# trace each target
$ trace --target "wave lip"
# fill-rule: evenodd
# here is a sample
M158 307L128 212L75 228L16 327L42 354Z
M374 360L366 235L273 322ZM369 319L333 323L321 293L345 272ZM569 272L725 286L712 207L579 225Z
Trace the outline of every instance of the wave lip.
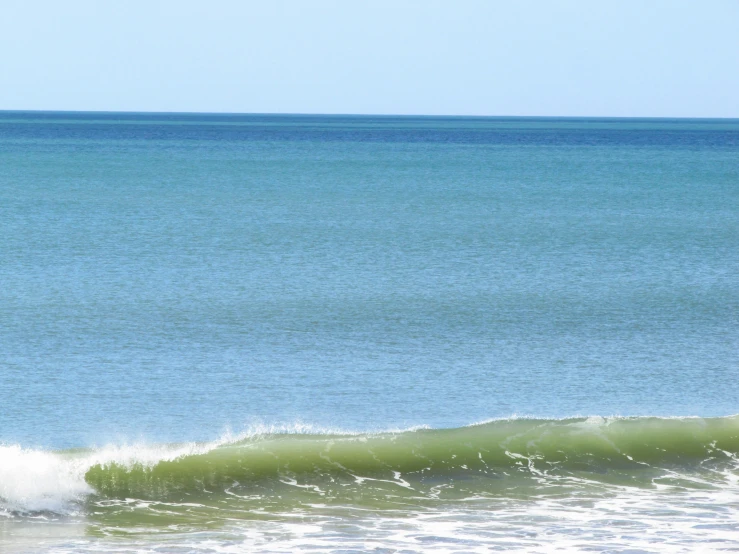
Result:
M163 461L181 459L205 453L229 441L230 437L204 444L190 443L175 445L136 445L126 446L110 445L100 449L64 451L49 451L23 448L19 445L0 445L0 512L5 514L20 513L51 512L66 514L77 512L76 506L90 495L95 493L95 489L86 480L88 472L94 467L152 468Z

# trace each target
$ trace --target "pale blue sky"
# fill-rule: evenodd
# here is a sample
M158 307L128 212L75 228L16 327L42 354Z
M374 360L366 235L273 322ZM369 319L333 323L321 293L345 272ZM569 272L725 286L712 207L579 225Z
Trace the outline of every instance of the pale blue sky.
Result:
M0 109L416 114L739 117L739 0L591 0L587 1L399 0L390 1L274 0L255 2L232 0L53 0L4 1L0 21Z

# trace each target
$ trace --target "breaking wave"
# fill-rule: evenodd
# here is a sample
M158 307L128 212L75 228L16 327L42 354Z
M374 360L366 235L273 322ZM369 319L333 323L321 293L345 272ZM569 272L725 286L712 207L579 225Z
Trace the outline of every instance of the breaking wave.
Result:
M736 484L736 471L739 466L739 415L720 418L573 418L557 420L521 419L497 420L454 429L417 429L371 433L352 433L299 426L284 428L257 428L238 435L227 434L213 442L177 444L112 446L95 449L52 451L26 449L16 445L0 445L0 511L10 515L44 511L67 513L85 510L86 503L134 498L167 501L205 496L286 497L291 494L320 495L323 501L354 502L404 494L409 498L431 498L442 494L463 496L540 494L544 488L560 487L561 492L574 482L616 486L655 486L659 479L676 479L700 487L716 476Z

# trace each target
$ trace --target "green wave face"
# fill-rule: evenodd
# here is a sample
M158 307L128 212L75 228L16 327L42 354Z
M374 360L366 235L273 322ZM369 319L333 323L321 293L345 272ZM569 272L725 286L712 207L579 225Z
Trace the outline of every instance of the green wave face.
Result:
M564 420L515 420L497 421L459 429L411 431L370 435L263 435L216 447L209 451L148 465L112 463L93 465L84 477L95 492L92 498L101 505L119 505L132 499L154 502L213 502L249 510L282 509L314 503L392 507L400 503L426 505L431 502L479 497L521 497L566 493L583 488L598 489L627 486L648 487L668 483L678 486L707 487L720 482L739 467L739 416L712 419L604 418L580 418Z

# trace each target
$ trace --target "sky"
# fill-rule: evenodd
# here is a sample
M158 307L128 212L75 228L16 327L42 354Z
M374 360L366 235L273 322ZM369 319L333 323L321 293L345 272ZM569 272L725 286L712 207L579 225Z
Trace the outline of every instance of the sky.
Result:
M511 0L507 2L492 0L259 0L4 0L0 22L0 110L162 111L177 112L305 113L539 116L691 117L739 117L739 0Z

